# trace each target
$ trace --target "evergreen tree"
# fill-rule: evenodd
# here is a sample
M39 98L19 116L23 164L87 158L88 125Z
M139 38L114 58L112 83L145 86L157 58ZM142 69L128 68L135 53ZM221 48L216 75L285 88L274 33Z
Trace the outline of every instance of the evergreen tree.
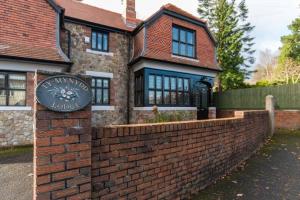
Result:
M280 50L279 63L283 66L285 62L290 59L294 61L295 62L300 64L300 18L298 18L294 20L290 26L288 27L292 34L281 37L282 47Z
M249 35L254 28L247 20L248 18L248 11L245 0L242 0L239 4L234 0L199 0L199 5L198 12L202 18L208 19L208 24L215 37L218 44L217 49L217 55L218 61L223 70L219 77L220 79L223 90L245 87L244 81L253 71L249 70L250 65L255 62L253 55L255 52L252 48L254 38Z

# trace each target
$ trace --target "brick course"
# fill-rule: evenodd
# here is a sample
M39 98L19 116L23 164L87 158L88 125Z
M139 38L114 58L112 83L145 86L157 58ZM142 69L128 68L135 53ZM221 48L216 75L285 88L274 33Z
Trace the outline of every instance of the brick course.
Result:
M174 123L142 125L114 126L103 128L93 129L92 160L92 184L93 188L92 199L112 199L186 199L225 174L235 167L242 161L249 157L263 142L269 131L268 120L268 113L265 111L247 112L236 112L236 118Z
M84 110L72 113L59 113L50 111L35 101L34 104L34 123L35 127L34 134L34 199L38 200L57 199L90 199L91 193L87 186L91 184L91 106L87 106ZM37 74L35 85L40 81L46 78L48 76Z

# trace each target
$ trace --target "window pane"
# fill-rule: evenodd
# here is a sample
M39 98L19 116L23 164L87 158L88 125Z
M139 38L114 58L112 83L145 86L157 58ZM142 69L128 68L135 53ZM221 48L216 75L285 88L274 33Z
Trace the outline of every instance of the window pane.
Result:
M171 78L171 90L176 90L176 78Z
M108 88L109 86L109 81L106 79L104 79L103 82L103 86L104 88Z
M24 106L25 104L25 100L26 92L24 91L9 91L9 105L12 106Z
M102 79L96 79L96 83L97 83L96 87L102 87Z
M164 88L165 90L169 90L170 88L170 78L168 77L164 77Z
M94 106L95 102L95 89L92 89L92 103Z
M102 34L100 33L98 33L98 38L97 49L102 50Z
M156 89L162 89L162 77L160 76L156 76Z
M157 91L156 94L156 104L158 105L162 104L162 91Z
M190 98L189 93L185 93L184 96L184 104L186 105L190 105Z
M101 104L102 102L101 103L102 97L102 89L97 89L96 92L96 104Z
M6 91L4 90L0 90L0 104L1 106L5 106L6 104Z
M180 55L181 55L185 56L186 54L186 45L184 44L180 44Z
M178 92L178 104L182 105L184 101L184 97L183 92Z
M171 92L171 104L175 105L176 103L176 92Z
M108 35L107 34L103 34L103 49L104 51L108 51Z
M109 102L109 90L108 89L104 89L103 92L103 104L108 104Z
M190 45L188 45L187 50L187 56L192 57L194 57L194 47Z
M151 75L149 77L149 88L154 89L155 87L155 76Z
M177 42L173 42L173 48L172 46L173 52L173 54L179 54L179 43Z
M95 49L96 47L96 39L97 35L94 31L92 34L92 48Z
M182 30L180 30L180 41L185 43L186 41L186 31Z
M0 75L0 88L5 88L5 75L1 74Z
M184 79L184 91L189 91L189 80L188 79Z
M9 74L9 88L14 89L26 89L26 77L25 75L15 74Z
M95 87L95 79L93 77L91 85L93 87Z
M190 32L187 32L187 43L192 44L194 44L194 33Z
M155 95L154 91L149 91L149 104L150 104L154 105L155 103Z
M165 104L169 105L170 103L170 92L165 91L164 94L164 104Z
M178 90L181 91L183 90L183 79L182 78L178 78Z
M173 40L177 40L178 42L179 38L178 29L174 27L173 28Z

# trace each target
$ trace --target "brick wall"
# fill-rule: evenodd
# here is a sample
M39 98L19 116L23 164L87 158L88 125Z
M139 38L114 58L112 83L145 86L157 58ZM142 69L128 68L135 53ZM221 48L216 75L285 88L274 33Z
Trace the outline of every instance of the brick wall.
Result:
M114 126L103 128L93 129L92 148L92 199L112 199L186 199L225 174L235 167L242 161L249 157L263 142L268 133L269 129L267 122L269 121L267 111L245 112L240 111L235 113L235 118L203 121L194 121L178 123L119 126Z
M279 129L284 129L299 130L300 128L300 110L279 110L275 111L275 127Z
M35 101L34 104L34 124L35 128L34 133L34 199L46 200L49 199L89 199L91 195L91 110L90 106L81 111L70 113L60 113L49 111ZM36 84L48 76L38 74L36 78Z
M176 62L193 65L201 67L208 67L215 68L217 64L215 61L215 48L213 43L209 36L203 27L198 26L166 15L164 15L159 19L147 29L146 37L147 41L146 53L146 57L161 59L168 61ZM198 62L196 61L191 61L187 59L180 59L172 57L172 28L173 24L175 24L186 28L191 29L196 31L196 36L197 40L196 43L196 53Z
M275 128L278 129L282 129L299 130L300 128L300 110L276 110L275 113ZM235 111L233 110L218 110L217 113L217 118L226 118L233 117Z

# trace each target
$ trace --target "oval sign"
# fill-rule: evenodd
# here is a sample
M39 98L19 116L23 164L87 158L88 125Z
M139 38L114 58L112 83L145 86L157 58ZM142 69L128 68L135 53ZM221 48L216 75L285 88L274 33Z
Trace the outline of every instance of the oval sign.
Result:
M92 98L92 93L90 88L88 84L82 80L78 78L73 76L63 75L55 76L46 79L39 83L36 90L37 101L44 106L53 111L62 112L72 112L80 110L87 106L91 102Z

